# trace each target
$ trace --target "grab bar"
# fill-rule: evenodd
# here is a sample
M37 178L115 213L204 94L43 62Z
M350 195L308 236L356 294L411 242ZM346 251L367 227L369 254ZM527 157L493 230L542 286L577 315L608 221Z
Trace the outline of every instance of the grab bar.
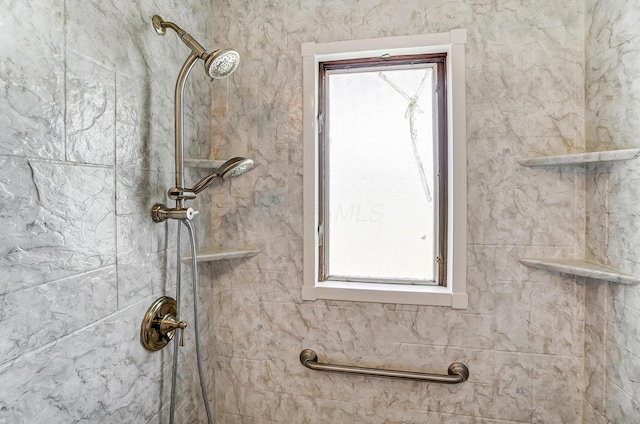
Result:
M320 371L344 373L373 376L396 378L448 384L456 384L461 383L467 380L469 376L469 372L468 367L464 364L459 362L455 362L450 365L448 369L448 375L392 370L380 369L351 366L332 364L323 364L317 362L318 358L316 352L310 349L303 349L300 354L300 361L304 366L313 370Z

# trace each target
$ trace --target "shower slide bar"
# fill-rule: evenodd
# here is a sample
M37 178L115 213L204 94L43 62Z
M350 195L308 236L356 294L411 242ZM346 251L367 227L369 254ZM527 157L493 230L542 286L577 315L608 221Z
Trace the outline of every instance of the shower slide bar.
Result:
M317 362L318 358L316 352L310 349L303 349L300 354L300 361L304 366L313 370L320 371L344 373L371 376L396 378L438 383L449 384L456 384L464 382L469 378L469 371L466 365L459 362L455 362L450 365L448 369L448 375L381 369L370 368L332 364L323 364Z

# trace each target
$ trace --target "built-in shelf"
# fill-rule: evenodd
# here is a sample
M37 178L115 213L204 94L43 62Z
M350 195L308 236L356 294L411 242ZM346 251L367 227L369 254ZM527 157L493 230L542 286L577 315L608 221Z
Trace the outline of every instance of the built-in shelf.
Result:
M184 159L184 163L185 167L205 169L213 169L218 168L226 162L222 160L200 159Z
M224 249L219 248L215 249L211 249L198 251L196 255L196 260L198 263L202 262L217 261L231 259L251 258L259 254L261 250L237 249ZM191 256L185 256L181 258L183 263L189 263L193 260Z
M578 165L590 163L601 163L634 159L640 156L640 148L635 148L631 149L626 149L606 151L602 151L583 153L558 155L519 159L516 160L520 165L530 167L538 166L571 165Z
M622 284L635 284L640 283L640 278L632 275L621 272L613 268L594 262L582 259L558 259L536 258L521 258L519 262L526 266L545 270L601 280Z

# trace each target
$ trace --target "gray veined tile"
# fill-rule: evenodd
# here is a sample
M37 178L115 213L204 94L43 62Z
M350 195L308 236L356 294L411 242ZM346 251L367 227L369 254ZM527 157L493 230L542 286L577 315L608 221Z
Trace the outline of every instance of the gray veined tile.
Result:
M106 165L113 165L115 157L115 75L113 71L105 68L74 53L69 53L67 60L66 103L66 152L67 160L76 162Z
M0 375L4 389L0 395L0 422L17 423L53 422L78 423L102 422L107 417L114 422L129 422L133 419L139 419L143 422L155 413L161 381L156 372L160 365L161 357L145 351L139 344L139 332L132 329L139 328L140 319L148 305L144 301L37 350L0 367Z
M0 295L0 325L8 331L5 337L0 338L0 361L4 363L26 352L38 348L116 311L116 274L114 265L105 268L56 281ZM23 307L28 304L28 308Z
M73 165L47 161L0 157L0 167L7 172L0 179L2 206L1 215L6 224L0 227L2 253L0 263L6 271L0 285L0 294L106 266L115 262L115 224L113 192L113 170L101 167Z
M3 9L0 19L0 35L4 40L0 45L0 99L0 154L25 156L52 159L64 159L64 54L63 9L64 5L62 0L33 0L29 1L15 1ZM38 12L47 9L47 14Z

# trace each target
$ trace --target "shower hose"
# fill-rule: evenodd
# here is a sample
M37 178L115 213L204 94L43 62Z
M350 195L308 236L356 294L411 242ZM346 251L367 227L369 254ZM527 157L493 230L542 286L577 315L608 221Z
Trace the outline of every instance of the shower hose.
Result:
M182 220L188 231L190 240L192 268L194 312L194 325L196 352L197 365L200 383L201 391L206 412L208 424L213 424L206 388L203 369L199 336L198 303L198 279L196 249L195 237L193 227L189 220ZM179 344L177 336L174 341L174 345L171 387L170 410L170 424L174 424L176 396L176 386L178 362ZM180 320L181 274L181 225L178 225L177 238L177 268L176 291L176 301L177 319Z

